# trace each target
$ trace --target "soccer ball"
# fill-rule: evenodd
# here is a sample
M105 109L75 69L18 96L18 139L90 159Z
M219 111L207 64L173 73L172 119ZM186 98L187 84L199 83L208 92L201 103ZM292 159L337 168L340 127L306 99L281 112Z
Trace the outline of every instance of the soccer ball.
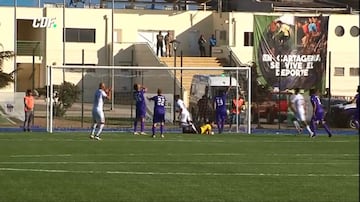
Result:
M210 134L213 135L214 135L214 132L212 130Z

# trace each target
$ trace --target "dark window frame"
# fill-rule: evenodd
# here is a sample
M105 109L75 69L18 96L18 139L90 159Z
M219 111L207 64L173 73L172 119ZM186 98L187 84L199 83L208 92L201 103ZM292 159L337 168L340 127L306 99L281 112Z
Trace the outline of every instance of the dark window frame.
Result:
M63 42L67 42L84 43L96 43L96 29L86 28L64 28L63 33Z
M244 32L244 46L253 46L254 44L254 33L252 32Z

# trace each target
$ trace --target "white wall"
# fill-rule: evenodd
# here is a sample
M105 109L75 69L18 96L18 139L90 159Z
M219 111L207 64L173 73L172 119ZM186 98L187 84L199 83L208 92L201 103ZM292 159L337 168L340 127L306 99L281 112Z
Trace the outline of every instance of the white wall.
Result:
M359 68L359 36L355 37L350 35L350 30L352 26L357 26L359 29L359 15L331 15L329 20L328 39L328 52L331 52L331 61L327 62L331 65L331 83L332 95L343 96L354 96L356 92L357 85L359 85L359 76L350 76L349 72L351 67ZM345 67L345 76L335 76L334 71L335 67ZM343 26L345 31L344 36L340 37L335 35L335 28L340 25Z
M210 11L187 11L183 12L171 11L141 10L130 10L123 9L114 11L114 28L117 42L114 51L114 55L138 40L138 32L146 30L154 31L163 30L174 30L175 38L181 41L181 49L185 55L198 55L197 37L203 33L207 39L213 34L223 30L227 33L226 40L221 42L229 45L240 60L245 63L252 60L253 46L244 47L244 32L253 32L253 16L260 13L237 12L223 13L218 13ZM63 55L63 8L17 8L17 19L33 19L44 15L56 19L57 28L46 28L46 56L42 65L43 71L41 79L45 85L45 66L55 63L59 65L66 63L81 63L81 50L85 49L85 63L103 65L109 64L109 58L105 55L109 52L107 45L111 44L112 35L111 31L112 21L111 9L91 9L65 8L65 28L96 28L96 43L66 43L65 50L65 59ZM351 37L348 32L353 25L359 26L359 15L330 15L329 25L328 51L332 52L331 68L333 72L333 67L340 66L345 67L345 77L332 77L332 95L353 96L359 77L349 77L349 67L359 67L359 37ZM0 23L1 43L5 50L14 50L14 42L16 34L14 32L14 9L10 7L0 7ZM345 29L345 37L336 37L334 32L336 25L342 25ZM13 61L4 62L4 72L11 72L14 68ZM62 83L62 72L58 70L54 76L54 83ZM0 91L12 91L14 87L10 86ZM19 60L29 61L25 58L18 57ZM281 15L281 13L273 13L270 15ZM106 28L105 15L108 19ZM311 14L295 14L307 16ZM79 79L75 76L70 78Z

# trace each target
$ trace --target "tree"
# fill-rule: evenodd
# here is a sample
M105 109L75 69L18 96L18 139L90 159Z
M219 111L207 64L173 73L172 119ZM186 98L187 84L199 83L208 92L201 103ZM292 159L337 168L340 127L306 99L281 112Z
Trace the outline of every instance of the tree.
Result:
M13 75L14 71L7 73L3 72L3 65L4 61L9 59L15 56L13 51L1 51L0 54L0 89L5 87L9 85L10 85L10 83L14 82L14 80ZM2 46L2 44L0 44L1 48Z
M64 116L66 112L75 102L78 98L80 93L80 91L77 86L72 83L66 81L60 85L58 89L58 99L56 103L54 103L54 112L55 116L59 116L60 117Z

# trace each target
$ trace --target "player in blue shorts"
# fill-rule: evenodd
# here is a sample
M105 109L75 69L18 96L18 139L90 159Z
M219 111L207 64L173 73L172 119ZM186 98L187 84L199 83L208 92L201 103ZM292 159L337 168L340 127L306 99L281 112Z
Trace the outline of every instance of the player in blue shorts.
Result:
M134 122L134 135L138 135L139 134L137 131L137 125L139 121L141 124L140 133L141 135L145 135L144 130L145 124L146 106L145 99L144 95L147 89L139 84L134 84L134 93L133 95L136 102L136 116Z
M214 97L214 107L216 111L216 121L218 129L219 134L221 134L223 131L224 125L227 117L226 98L231 87L230 85L226 91L221 90L218 95Z
M166 101L165 96L161 95L162 92L161 89L158 89L157 91L157 95L147 99L154 101L154 109L153 120L152 133L152 137L155 138L155 131L158 123L160 123L160 132L161 138L164 138L163 132L164 128L165 118L165 111L166 113L165 107Z

